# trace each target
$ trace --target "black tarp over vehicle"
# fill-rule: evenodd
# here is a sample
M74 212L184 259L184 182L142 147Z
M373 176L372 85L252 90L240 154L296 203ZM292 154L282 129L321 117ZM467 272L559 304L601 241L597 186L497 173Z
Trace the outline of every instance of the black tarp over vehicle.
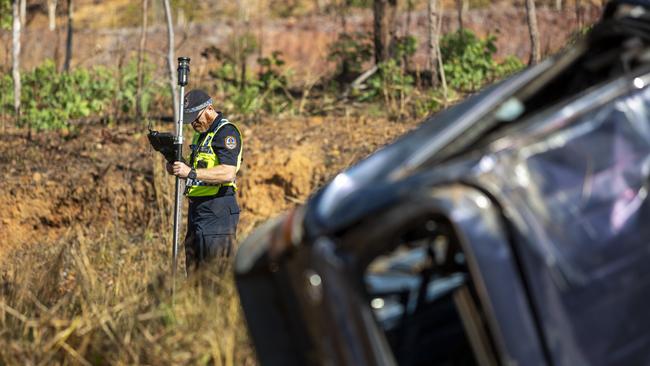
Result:
M561 54L485 90L457 106L428 119L418 129L341 174L312 197L307 204L259 228L242 244L236 259L236 278L246 319L262 365L454 365L479 364L562 365L650 365L650 316L646 310L650 299L650 203L648 199L650 159L650 1L611 2L589 34Z

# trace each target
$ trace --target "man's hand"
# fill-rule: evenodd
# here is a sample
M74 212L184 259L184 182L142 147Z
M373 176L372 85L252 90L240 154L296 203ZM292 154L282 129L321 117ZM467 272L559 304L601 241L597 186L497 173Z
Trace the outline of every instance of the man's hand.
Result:
M188 175L191 170L189 166L182 162L173 162L172 169L172 174L181 178L187 178Z
M165 167L168 174L173 175L173 163L167 162L166 163Z

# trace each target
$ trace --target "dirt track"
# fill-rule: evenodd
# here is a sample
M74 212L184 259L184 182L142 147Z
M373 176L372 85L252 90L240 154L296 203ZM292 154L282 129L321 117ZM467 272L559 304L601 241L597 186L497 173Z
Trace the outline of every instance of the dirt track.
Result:
M168 227L173 193L173 180L162 172L162 159L148 147L145 127L129 125L112 127L102 126L85 126L75 132L38 134L29 142L24 131L12 131L0 137L0 169L3 188L0 193L0 258L9 250L35 245L46 245L65 237L66 233L83 228L85 232L102 234L118 227L136 232ZM307 119L267 120L253 124L242 123L245 152L239 183L239 199L243 210L239 229L240 239L258 223L307 199L309 194L331 178L335 173L357 161L416 125L415 121L398 123L381 120L312 117ZM161 219L160 210L167 212ZM160 129L171 129L171 124Z

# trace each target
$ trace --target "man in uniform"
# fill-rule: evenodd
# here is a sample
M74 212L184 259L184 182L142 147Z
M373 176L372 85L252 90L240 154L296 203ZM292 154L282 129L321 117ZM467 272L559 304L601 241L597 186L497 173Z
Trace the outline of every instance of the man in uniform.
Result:
M185 95L183 123L190 123L196 132L191 145L191 152L188 162L177 162L167 165L167 172L186 180L186 195L189 199L188 228L185 240L186 266L188 272L193 272L208 262L219 261L218 266L222 267L228 260L232 252L240 211L235 195L236 191L235 178L242 162L242 138L238 127L223 117L221 113L214 109L212 100L208 94L201 90L192 90Z

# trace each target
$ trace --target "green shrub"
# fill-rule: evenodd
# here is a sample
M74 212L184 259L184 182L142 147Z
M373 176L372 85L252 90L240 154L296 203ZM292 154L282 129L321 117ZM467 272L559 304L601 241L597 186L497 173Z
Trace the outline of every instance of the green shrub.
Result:
M288 84L287 77L281 73L280 69L286 62L281 58L282 54L280 51L273 51L270 57L263 57L258 59L257 62L261 67L261 71L259 75L259 82L261 82L262 91L276 91L280 89L286 89Z
M117 104L114 106L119 112L130 115L135 115L137 111L137 58L132 58L127 64L125 68L121 70L118 87L115 91L115 100ZM142 78L142 110L145 115L148 112L150 104L155 95L156 91L152 83L152 77L155 65L151 63L145 58L143 63Z
M10 73L0 75L0 90L2 90L2 95L0 95L0 109L4 115L5 111L13 112L13 95L14 97L13 88L13 80Z
M396 60L392 59L380 64L378 72L368 80L366 89L358 95L358 101L367 102L380 100L383 102L387 112L391 115L400 116L405 113L405 109L414 89L414 77L406 73Z
M502 62L498 64L496 68L495 73L496 78L503 78L508 76L521 70L525 67L524 63L516 56L507 56Z
M24 73L22 80L22 114L20 119L21 125L26 125L38 130L63 128L68 126L70 120L87 117L94 113L99 113L105 110L112 96L115 86L113 77L106 68L82 69L76 69L68 73L58 73L53 62L49 60L29 73Z
M346 5L350 7L363 8L368 8L372 7L373 3L373 1L369 0L346 0Z
M444 69L448 84L453 88L463 91L474 91L497 78L507 75L523 67L521 61L512 56L506 59L502 64L498 64L493 57L497 50L496 45L496 37L491 35L482 40L469 30L464 29L444 36L441 40L441 51Z
M339 80L350 80L362 73L364 64L372 59L374 53L372 39L372 34L367 32L356 32L354 33L341 33L336 41L331 44L329 49L328 60L336 63L337 69L335 78Z
M401 62L402 60L406 60L416 54L417 46L418 46L416 37L410 35L406 35L408 36L398 37L395 42L395 46L394 57Z
M0 0L0 29L8 30L12 28L12 7L11 0Z
M240 60L233 54L233 50L226 52L214 47L204 50L204 55L213 57L220 62L219 67L209 72L216 82L217 94L222 101L224 109L231 114L239 114L249 116L263 111L274 114L286 111L293 105L293 100L287 89L288 85L287 73L291 70L282 70L285 64L281 52L275 51L268 57L257 58L257 62L260 67L258 73L254 74L245 71L241 66L245 60Z

